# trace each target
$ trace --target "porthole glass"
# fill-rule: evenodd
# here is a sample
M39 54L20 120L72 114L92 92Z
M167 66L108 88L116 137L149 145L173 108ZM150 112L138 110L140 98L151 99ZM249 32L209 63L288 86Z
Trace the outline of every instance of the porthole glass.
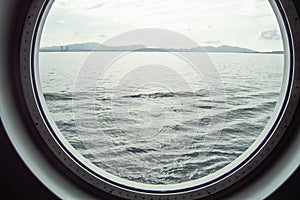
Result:
M153 3L152 1L136 2L92 1L88 3L80 1L55 1L47 18L41 38L39 60L39 68L42 91L49 113L62 135L86 160L101 169L115 176L139 183L155 185L172 185L200 179L209 176L231 163L246 151L263 131L273 113L282 86L284 57L280 30L273 11L267 1L226 2L222 1L206 2L165 1ZM146 46L147 41L129 41L142 34L151 38L145 38L154 43L165 35L170 36L170 41L159 41L162 46ZM191 38L199 45L183 48L190 43L185 37ZM112 58L108 61L102 61L108 57ZM217 82L216 86L211 85L213 81ZM229 7L235 7L234 12ZM203 145L209 141L209 146Z
M240 1L182 1L105 1L56 0L37 5L36 9L42 9L41 15L37 15L37 24L31 44L32 56L29 74L38 115L32 114L38 129L43 132L43 138L56 155L76 174L94 186L111 193L119 192L116 196L132 195L132 189L139 195L198 191L194 198L206 196L219 191L244 177L264 159L275 146L278 140L271 141L277 133L279 140L285 126L281 120L287 105L293 72L290 61L289 39L282 18L275 2L250 0Z

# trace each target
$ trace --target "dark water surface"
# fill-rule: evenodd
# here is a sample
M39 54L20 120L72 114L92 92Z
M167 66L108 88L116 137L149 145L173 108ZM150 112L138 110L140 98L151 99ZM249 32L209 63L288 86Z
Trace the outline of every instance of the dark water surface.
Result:
M219 170L233 161L249 148L263 130L270 118L278 99L281 87L283 75L283 55L218 53L208 54L215 66L219 74L225 90L224 95L225 99L218 101L214 99L203 78L199 77L187 63L179 61L178 58L169 59L164 53L135 53L127 58L117 61L107 70L105 75L99 77L94 88L88 87L84 90L77 91L75 82L78 74L89 53L75 52L66 52L62 53L40 53L40 73L43 92L49 111L58 128L70 144L86 158L100 168L114 175L127 179L143 183L158 184L173 184L201 178ZM167 65L183 79L179 79L171 73L162 74L151 68L139 68L134 71L136 66L143 62L149 63L154 60L159 64ZM138 85L134 85L152 78L159 80L166 80L166 83L179 81L175 89L165 84L155 82ZM206 133L220 133L212 140L206 140ZM86 76L86 82L93 81ZM119 86L122 92L115 92ZM221 113L225 110L225 118ZM168 59L168 63L161 62Z

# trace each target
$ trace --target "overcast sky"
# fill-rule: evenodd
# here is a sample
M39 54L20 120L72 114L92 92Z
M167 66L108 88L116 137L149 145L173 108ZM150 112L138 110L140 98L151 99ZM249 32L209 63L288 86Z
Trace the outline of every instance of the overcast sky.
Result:
M260 51L265 51L282 50L282 44L280 32L275 16L270 5L267 0L55 0L45 24L41 42L41 47L48 46L87 42L97 42L101 43L113 36L124 32L142 28L160 28L167 29L181 33L195 41L200 45L207 46L219 46L224 44L249 48Z

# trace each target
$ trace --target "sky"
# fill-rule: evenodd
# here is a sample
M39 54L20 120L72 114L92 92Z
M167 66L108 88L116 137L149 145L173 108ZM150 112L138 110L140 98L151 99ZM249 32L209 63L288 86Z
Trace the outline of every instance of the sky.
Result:
M269 0L55 0L53 5L46 20L41 39L40 47L59 45L63 45L88 42L95 42L102 43L108 39L119 34L141 28L157 28L175 31L182 34L198 43L201 46L216 46L227 45L238 46L252 49L258 51L274 51L283 49L280 30L274 13L268 1Z

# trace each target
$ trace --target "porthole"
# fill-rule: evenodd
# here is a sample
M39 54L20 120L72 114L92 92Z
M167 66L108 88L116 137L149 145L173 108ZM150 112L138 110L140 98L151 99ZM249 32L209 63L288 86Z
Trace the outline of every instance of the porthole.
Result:
M46 93L43 80L40 73L42 65L41 58L55 65L59 62L59 55L63 59L80 60L76 53L69 53L71 49L66 45L54 51L64 51L59 53L48 52L47 56L40 54L40 42L44 24L54 1L41 1L35 0L32 4L28 12L21 42L20 59L20 71L25 99L36 128L47 145L62 163L90 186L122 198L133 199L196 199L209 196L222 191L241 180L259 165L271 152L283 136L292 118L300 96L296 91L299 86L299 70L295 50L296 45L300 44L297 38L293 37L297 30L298 18L295 10L290 5L290 1L271 1L269 6L272 7L277 18L280 29L284 49L283 54L276 54L272 52L263 55L270 57L273 63L277 58L284 68L279 86L280 95L275 96L276 102L272 101L263 102L265 106L273 105L270 119L265 120L262 128L253 141L248 144L242 152L225 164L203 176L195 176L190 172L185 174L176 181L169 181L173 176L161 179L157 176L169 174L174 170L190 170L187 166L191 165L190 161L196 162L194 169L195 174L204 173L197 171L203 165L198 161L207 157L200 157L201 153L206 151L213 153L211 145L217 148L216 138L222 140L222 134L234 131L231 127L226 127L226 122L236 108L243 110L241 117L249 115L241 124L250 119L253 113L241 105L227 109L228 105L227 97L234 98L237 91L228 92L228 87L223 81L226 77L219 76L220 66L205 74L199 64L199 60L210 66L221 65L230 57L226 54L208 56L201 48L194 57L195 52L190 52L196 43L176 32L163 29L140 29L115 36L108 40L105 44L115 45L124 42L144 42L143 46L134 47L128 52L128 48L123 55L118 50L110 50L110 55L96 48L89 56L83 55L86 60L77 72L77 81L70 97ZM163 136L151 131L145 135L145 128L136 130L134 137L134 145L126 146L126 152L118 152L125 155L121 164L115 160L118 154L113 143L120 143L119 139L112 137L103 139L103 133L99 136L97 131L92 137L83 137L89 133L84 125L100 132L104 130L112 131L106 128L109 124L103 127L99 121L103 120L106 113L99 119L99 113L93 113L99 109L103 109L107 97L99 95L99 86L105 85L102 81L110 78L118 72L117 67L131 59L138 61L138 69L129 68L131 73L124 73L122 79L116 82L114 93L110 97L109 105L114 108L114 120L123 120L121 129L131 128L128 135L133 132L132 126L128 126L132 118L116 119L131 108L131 115L135 116L135 124L138 119L149 119L134 112L134 108L146 100L156 105L150 111L151 120L157 120L157 125L170 130L172 134L176 132L182 135L188 132L187 127L179 125L161 124L161 118L154 117L169 109L173 109L173 114L180 113L178 120L189 118L183 112L196 112L198 119L197 125L208 126L204 135L198 138L193 138L175 146L190 136L180 137ZM76 127L83 128L76 133L72 129L68 134L79 134L79 140L75 145L58 124L57 116L66 114L61 111L55 117L48 98L66 98L65 103L72 103L72 114L75 118ZM177 167L171 166L165 174L159 169L159 173L154 176L154 171L145 170L142 176L134 177L134 173L144 170L139 166L152 163L148 161L154 158L162 165L168 155L172 161L179 157L176 150L180 152L187 151L188 159L181 157ZM158 50L165 56L158 55L154 58L160 61L158 65L151 65L135 55ZM201 79L203 89L190 92L189 89L197 86L194 81L186 81L185 75L177 76L178 70L190 74L196 74L196 78ZM164 144L155 143L152 149L146 151L144 147L136 148L140 143L165 138L171 140ZM175 63L183 62L195 67L187 70L178 68L170 70L166 65L170 65L169 60L173 59L176 53ZM139 87L134 88L133 93L126 92L126 84L141 75L140 71L148 75L133 83ZM261 54L243 48L244 54L237 57L244 63L254 52L255 62ZM166 151L165 158L160 160L154 152L162 149L169 144L174 151ZM95 63L95 59L107 68L97 68L96 72L91 73L90 65ZM276 32L263 32L257 37L279 37ZM190 102L188 98L191 94L197 100L192 100L193 109L183 111ZM159 46L170 39L180 46ZM256 129L248 121L248 126L245 130L244 135ZM208 110L213 111L202 118L198 116L199 111ZM162 107L164 100L158 101L163 97L171 101L169 107ZM274 93L265 91L265 99L272 100ZM156 79L161 73L165 76L150 82L151 71ZM200 149L196 148L197 143L192 142L197 139L203 143ZM178 80L188 91L179 90ZM149 82L155 88L153 93L149 93ZM126 98L125 103L128 107L121 107L122 98ZM199 105L200 97L206 100L206 104ZM276 72L270 68L259 73ZM193 145L191 149L184 149L186 144ZM237 100L233 99L232 104L240 103L241 99ZM165 75L174 73L173 80ZM150 178L142 180L148 171ZM121 131L116 131L112 134L123 135ZM84 111L93 110L84 117ZM101 101L101 108L94 100ZM52 85L56 89L55 82L47 82ZM257 94L251 94L254 102ZM213 105L216 101L224 102L217 105ZM217 157L215 164L222 163ZM262 61L261 66L270 67ZM83 98L87 98L86 102L79 102ZM230 153L234 156L235 152L234 148ZM129 172L122 175L121 170ZM99 78L99 72L105 75ZM98 151L92 151L98 145ZM142 154L150 155L145 157L139 156ZM91 93L86 89L91 86ZM59 108L58 101L53 101ZM129 164L125 169L124 162ZM100 159L97 163L95 155ZM215 64L220 59L221 64ZM214 128L221 130L213 132ZM175 76L177 81L172 83ZM264 83L258 81L259 86ZM66 125L63 118L62 125ZM153 184L156 179L160 181ZM219 151L213 156L218 156ZM99 60L99 52L102 53ZM243 142L240 138L237 142ZM135 160L127 163L130 159ZM179 174L173 173L174 177ZM121 125L112 124L117 127ZM193 156L197 158L192 160ZM111 158L106 160L102 158Z

